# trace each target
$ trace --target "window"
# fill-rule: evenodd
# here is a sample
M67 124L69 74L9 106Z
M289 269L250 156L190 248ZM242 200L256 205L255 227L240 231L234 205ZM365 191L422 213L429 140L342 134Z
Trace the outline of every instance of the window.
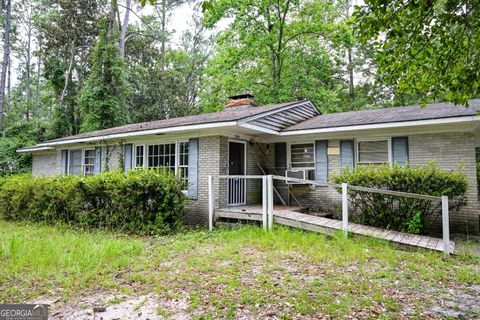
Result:
M297 168L315 168L314 155L314 143L306 143L304 144L292 144L290 148L290 165L292 169Z
M382 164L390 162L390 156L389 152L390 148L389 146L390 144L389 139L383 139L379 140L373 140L357 141L357 164Z
M135 168L165 168L169 169L182 179L188 183L188 161L189 145L188 141L182 141L178 142L144 145L134 145L134 164Z
M290 144L290 170L305 170L305 179L310 180L315 180L315 170L314 143L305 143L301 144Z
M81 175L82 171L82 150L71 150L69 154L69 169L68 171L69 175Z
M94 174L95 154L95 150L91 149L92 150L84 150L84 161L83 174L86 176L90 176Z
M179 145L179 157L178 170L177 174L185 181L188 183L188 150L189 146L188 142L180 142Z
M138 145L136 146L135 147L135 160L134 164L135 168L143 168L144 166L144 146L142 145Z
M175 171L176 167L175 157L176 153L176 143L171 143L167 144L148 145L148 167L155 168L161 167L170 169Z

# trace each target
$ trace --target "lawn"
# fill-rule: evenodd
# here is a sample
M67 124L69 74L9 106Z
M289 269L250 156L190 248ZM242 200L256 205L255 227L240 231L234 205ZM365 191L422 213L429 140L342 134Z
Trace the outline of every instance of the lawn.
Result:
M367 238L345 239L340 233L332 237L278 227L268 233L255 226L244 226L231 230L225 228L211 233L201 230L186 231L174 236L144 238L100 232L73 231L65 227L48 227L31 224L17 224L0 221L0 302L24 302L41 299L53 302L54 315L61 318L71 312L89 314L93 304L101 303L110 308L128 301L135 301L132 311L146 314L152 307L155 314L164 318L190 318L199 319L230 318L315 319L320 318L395 319L408 317L426 319L457 317L460 313L466 318L480 318L480 260L467 254L446 259L441 254L424 250L409 250L396 248L387 243Z

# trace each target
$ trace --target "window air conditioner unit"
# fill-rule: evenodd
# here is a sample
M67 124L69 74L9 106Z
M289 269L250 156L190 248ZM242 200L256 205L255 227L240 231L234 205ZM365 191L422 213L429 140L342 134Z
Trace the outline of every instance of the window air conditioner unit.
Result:
M289 169L291 170L286 170L285 176L288 178L293 178L305 180L305 178L306 180L308 175L307 170L299 169ZM298 182L287 180L286 183L288 185L298 185L303 184Z

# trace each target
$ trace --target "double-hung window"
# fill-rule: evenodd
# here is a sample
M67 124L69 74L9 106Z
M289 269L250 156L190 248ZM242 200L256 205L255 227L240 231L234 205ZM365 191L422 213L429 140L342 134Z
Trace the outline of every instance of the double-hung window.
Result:
M148 152L147 159L148 167L153 168L157 168L161 167L162 168L169 169L175 172L176 168L175 158L176 156L176 143L169 143L167 144L157 144L148 146Z
M84 161L83 168L83 172L84 176L90 176L94 174L95 158L95 150L93 149L86 149L88 150L84 150L84 158L83 156Z
M179 151L178 153L179 157L178 164L177 173L188 185L188 159L189 143L187 142L179 142Z
M361 165L364 164L372 164L376 165L381 164L390 163L391 156L390 153L390 139L386 138L385 139L365 140L357 140L357 163Z
M290 144L290 169L295 170L305 170L306 172L305 178L310 180L314 180L315 172L315 152L314 143L301 143L297 144Z
M134 168L163 168L171 170L182 179L188 183L188 159L189 145L188 141L179 141L177 142L161 143L142 145L134 145Z
M144 166L145 160L144 162L145 152L145 146L143 145L136 145L135 148L134 162L134 166L136 169L141 168L145 167Z

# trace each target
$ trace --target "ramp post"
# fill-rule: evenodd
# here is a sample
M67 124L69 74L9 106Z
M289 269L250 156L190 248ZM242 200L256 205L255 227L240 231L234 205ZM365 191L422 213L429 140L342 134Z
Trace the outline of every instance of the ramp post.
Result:
M209 231L213 230L214 210L214 204L213 185L213 176L209 175L208 178L208 211L209 215L208 218Z
M342 229L345 235L348 236L348 187L347 183L342 183Z
M268 227L269 231L272 228L273 224L273 176L268 174L267 179L267 200L268 220Z
M449 257L450 251L450 241L449 220L449 211L448 196L442 196L442 220L443 242L443 249L444 255L445 257Z
M267 218L268 210L268 197L267 192L268 194L268 189L267 176L265 175L263 176L262 177L262 219L263 229L266 230L268 222Z

